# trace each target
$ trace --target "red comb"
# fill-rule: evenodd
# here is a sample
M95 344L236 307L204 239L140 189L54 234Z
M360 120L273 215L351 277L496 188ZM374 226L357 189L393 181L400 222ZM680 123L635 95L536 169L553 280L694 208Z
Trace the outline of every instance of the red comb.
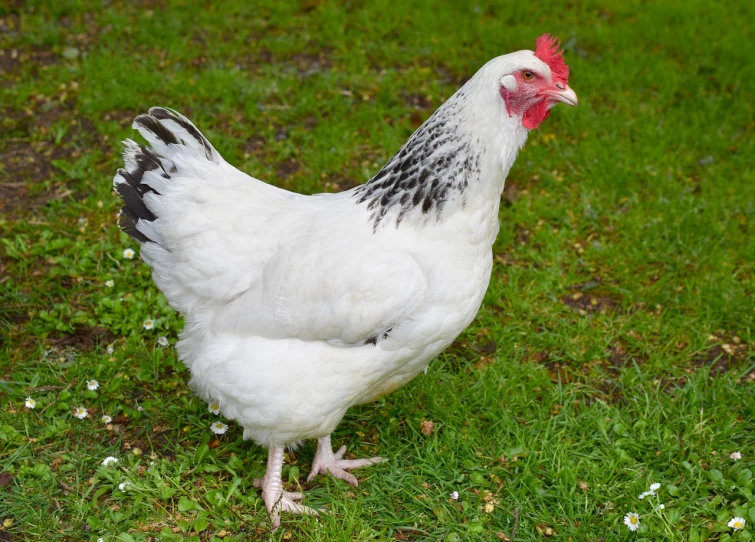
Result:
M569 74L569 68L565 63L563 57L563 51L559 51L560 43L558 39L548 34L544 34L537 38L535 56L550 66L554 82L559 82L567 85Z

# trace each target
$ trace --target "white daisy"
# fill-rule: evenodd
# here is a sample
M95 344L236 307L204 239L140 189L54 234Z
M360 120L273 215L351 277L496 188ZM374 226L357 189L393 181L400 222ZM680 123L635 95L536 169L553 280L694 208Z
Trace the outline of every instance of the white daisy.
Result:
M144 321L143 326L143 327L145 330L149 330L153 329L154 325L154 321L152 319L148 319Z
M98 537L97 542L104 542L104 539L103 538L99 538Z
M133 259L135 255L135 251L130 248L128 248L123 251L123 257L127 259Z
M110 279L106 281L104 283L106 287L110 288L114 287L114 280Z
M654 483L650 485L650 491L653 495L661 486L661 484L659 483Z
M456 491L454 491L449 495L451 499L455 501L458 500L459 496L458 492Z
M87 385L87 389L93 391L98 389L99 385L98 381L93 379L94 380L88 380L86 384Z
M729 521L727 525L731 528L735 530L741 530L746 524L746 522L744 518L740 517L734 517Z
M638 498L641 500L649 496L651 496L655 494L651 491L647 491L640 494Z
M169 343L167 337L163 336L157 338L157 344L164 347L169 345Z
M118 458L117 458L113 456L108 456L103 460L101 464L106 467L112 464L115 464L119 462Z
M208 405L208 411L213 414L218 415L220 414L220 410L218 402L214 402Z
M121 483L120 483L118 487L119 487L119 490L123 492L127 492L128 488L131 484L129 481L125 481Z
M742 458L742 454L739 452L734 452L729 455L729 456L731 460L737 461L741 459Z
M101 419L103 423L108 424L112 422L112 417L108 415L103 415Z
M29 408L30 409L34 409L36 406L36 401L32 398L30 396L25 398L25 407Z
M215 422L211 424L210 428L213 433L218 435L222 435L226 433L228 429L228 425L221 422Z
M625 514L624 521L625 525L632 531L636 531L639 526L639 514L632 512Z
M75 408L74 412L74 416L79 419L83 419L87 417L88 416L88 412L86 408L81 406Z

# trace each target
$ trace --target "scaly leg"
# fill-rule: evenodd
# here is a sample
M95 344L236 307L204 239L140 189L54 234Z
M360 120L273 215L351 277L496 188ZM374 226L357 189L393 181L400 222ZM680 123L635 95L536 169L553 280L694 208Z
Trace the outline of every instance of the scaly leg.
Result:
M284 459L284 446L270 445L268 453L267 469L263 478L254 480L254 486L262 489L262 494L272 525L272 530L280 526L280 512L288 512L318 516L318 511L296 502L302 500L303 494L299 492L289 492L283 490L281 473Z
M385 459L379 457L375 457L368 459L348 460L342 459L346 449L345 445L341 447L335 454L332 450L330 434L326 437L318 438L317 451L312 464L312 469L307 479L308 482L312 481L317 474L325 474L329 473L335 477L344 480L356 488L358 484L357 478L346 470L377 464Z

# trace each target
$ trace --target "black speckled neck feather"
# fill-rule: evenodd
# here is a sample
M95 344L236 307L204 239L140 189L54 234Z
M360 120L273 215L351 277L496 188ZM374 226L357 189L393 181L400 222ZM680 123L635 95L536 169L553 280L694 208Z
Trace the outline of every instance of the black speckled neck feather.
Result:
M391 210L396 209L395 222L397 228L406 215L414 212L440 219L444 205L450 198L461 197L463 207L466 201L464 194L469 184L480 175L480 154L472 150L472 140L470 135L461 129L459 111L464 98L462 89L437 110L411 137L407 142L370 181L354 189L357 205L366 203L375 232Z

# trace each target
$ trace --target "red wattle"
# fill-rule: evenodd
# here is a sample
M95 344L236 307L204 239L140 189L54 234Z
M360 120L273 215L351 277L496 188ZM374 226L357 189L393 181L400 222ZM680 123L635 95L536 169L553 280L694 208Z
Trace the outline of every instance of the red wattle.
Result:
M548 107L547 100L542 100L526 110L522 119L522 125L526 128L530 130L537 128L550 114L550 110Z

